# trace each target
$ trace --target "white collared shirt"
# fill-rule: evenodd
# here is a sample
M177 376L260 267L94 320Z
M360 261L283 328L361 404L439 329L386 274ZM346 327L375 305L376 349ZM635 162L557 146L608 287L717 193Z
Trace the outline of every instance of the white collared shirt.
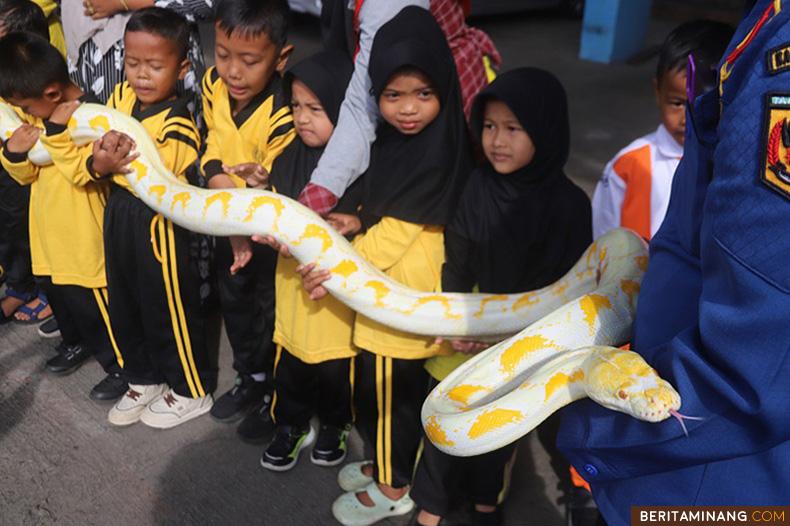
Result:
M664 219L668 206L673 177L682 155L683 148L661 123L656 131L636 140L623 149L607 164L602 177L596 187L592 202L593 218L593 234L596 239L610 230L621 226L633 229L646 239L650 239L657 231Z

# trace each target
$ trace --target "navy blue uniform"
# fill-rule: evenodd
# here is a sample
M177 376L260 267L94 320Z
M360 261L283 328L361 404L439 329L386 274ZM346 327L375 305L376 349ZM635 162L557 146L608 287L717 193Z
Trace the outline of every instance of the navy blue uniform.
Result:
M651 243L651 263L640 293L633 347L682 394L681 413L705 418L701 421L687 421L689 438L673 418L658 424L645 423L584 400L564 410L559 446L579 472L591 483L594 496L609 526L629 525L631 505L777 505L790 503L790 172L790 1L759 0L738 29L721 65L721 88L697 99L688 117L684 157L675 176L667 218Z

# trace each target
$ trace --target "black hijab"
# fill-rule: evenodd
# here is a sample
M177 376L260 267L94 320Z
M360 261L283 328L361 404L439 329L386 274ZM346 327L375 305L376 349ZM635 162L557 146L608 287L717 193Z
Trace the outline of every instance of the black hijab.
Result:
M459 197L472 166L458 78L453 57L443 33L430 12L419 7L412 6L406 8L378 30L373 43L369 68L374 94L378 99L394 73L403 68L416 68L429 78L439 97L441 106L438 116L417 135L403 135L385 121L377 129L377 138L371 150L371 160L366 177L363 205L366 212L378 217L388 216L418 224L445 225L452 217Z
M298 63L285 74L286 94L290 97L293 80L297 79L304 83L318 98L331 122L336 125L346 89L353 72L353 65L346 54L338 50L331 50L318 53ZM272 184L277 192L296 199L310 179L311 175L324 151L324 147L313 148L304 144L298 135L292 142L275 160L270 178Z
M584 192L567 178L563 170L569 154L570 131L566 95L563 86L551 73L535 68L521 68L501 75L476 98L472 113L472 127L478 137L482 130L486 102L497 99L508 106L530 137L535 147L535 155L529 164L516 172L505 175L498 173L487 161L472 174L460 201L456 215L446 231L447 264L443 270L443 289L447 291L468 291L476 282L481 292L510 293L538 289L554 282L570 269L592 240L590 201Z

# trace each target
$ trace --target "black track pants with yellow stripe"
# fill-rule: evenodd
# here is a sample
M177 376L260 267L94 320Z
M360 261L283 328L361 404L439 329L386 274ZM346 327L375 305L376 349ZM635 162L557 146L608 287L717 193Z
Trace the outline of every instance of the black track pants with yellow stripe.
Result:
M321 424L343 427L353 421L352 395L354 368L353 358L337 359L311 364L302 361L283 347L278 345L274 369L275 394L271 409L274 420L278 425L287 425L301 427L306 426L314 415L320 419Z
M124 364L124 357L114 337L114 332L108 316L108 294L106 288L93 289L72 285L54 285L49 277L37 277L37 282L46 295L57 321L63 342L67 345L79 344L87 347L107 374L119 373Z
M415 461L423 433L420 418L421 406L428 392L430 377L424 367L424 360L407 360L384 357L363 350L356 358L355 387L354 397L356 412L356 425L365 443L366 458L374 460L374 478L380 483L399 488L411 484Z
M196 398L210 394L216 387L216 368L212 366L206 343L204 315L200 305L199 281L189 261L189 233L149 208L129 192L116 187L111 194L105 212L104 235L109 298L109 313L116 340L124 353L124 374L130 384L166 383L180 395Z

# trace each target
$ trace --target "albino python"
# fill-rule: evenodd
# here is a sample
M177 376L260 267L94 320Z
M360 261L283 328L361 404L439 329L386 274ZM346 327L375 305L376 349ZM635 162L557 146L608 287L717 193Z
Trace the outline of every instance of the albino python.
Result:
M427 434L442 450L463 456L491 450L517 439L561 406L586 394L604 405L650 421L662 420L680 407L679 395L635 353L590 345L617 345L628 341L641 279L648 263L645 243L630 231L616 230L592 245L570 272L554 284L541 290L515 294L453 294L414 291L392 280L361 258L349 243L311 210L284 196L256 189L205 190L179 182L163 165L153 142L139 122L117 111L96 104L83 104L75 111L68 125L75 144L86 144L112 129L133 137L140 157L131 163L132 172L126 176L140 198L152 208L186 229L215 236L268 234L287 246L297 260L332 270L331 277L324 285L331 293L355 311L395 329L428 336L462 337L493 341L516 334L464 364L439 385L424 403L423 419ZM12 108L0 102L0 136L7 139L22 122ZM31 161L42 166L52 162L46 150L38 143L28 154Z

